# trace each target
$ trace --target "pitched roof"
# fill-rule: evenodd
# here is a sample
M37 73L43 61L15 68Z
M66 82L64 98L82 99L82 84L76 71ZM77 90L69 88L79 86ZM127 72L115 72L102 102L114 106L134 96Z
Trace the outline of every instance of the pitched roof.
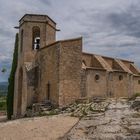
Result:
M119 59L115 59L113 60L119 64L119 65L124 71L132 74L131 70Z
M111 66L106 62L108 61L104 61L106 60L101 56L97 55L94 55L94 56L100 63L103 67L105 69L108 71L112 71L112 70Z

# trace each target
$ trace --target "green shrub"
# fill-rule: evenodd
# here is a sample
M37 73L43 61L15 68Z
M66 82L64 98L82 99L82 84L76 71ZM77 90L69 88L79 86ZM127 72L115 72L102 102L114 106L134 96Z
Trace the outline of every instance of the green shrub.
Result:
M7 101L7 118L10 119L11 119L11 117L13 114L13 105L14 91L14 86L15 74L17 66L18 52L18 34L17 32L15 39L15 45L14 50L13 59L10 75L8 81L9 85L8 86Z
M58 115L58 112L56 110L52 110L48 112L50 113L46 114L51 116L52 115Z
M136 99L136 97L140 96L140 93L136 93L130 97L130 100L132 100Z
M5 111L6 109L6 101L2 101L1 103L0 101L0 110Z

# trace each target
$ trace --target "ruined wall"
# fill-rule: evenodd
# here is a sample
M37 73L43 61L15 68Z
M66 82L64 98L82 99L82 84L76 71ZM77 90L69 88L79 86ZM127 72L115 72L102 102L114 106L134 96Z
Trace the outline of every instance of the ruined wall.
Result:
M61 106L66 105L71 103L76 99L77 99L81 96L80 93L81 74L82 58L82 40L83 39L80 38L76 39L64 41L61 42L60 53L60 64L59 69L60 67L59 74L59 81L60 79L59 88L59 105Z
M57 105L58 104L59 96L59 92L58 94L59 88L59 56L59 51L60 47L59 43L53 44L39 51L39 60L40 78L38 87L39 89L39 96L38 100L39 102L49 98L49 100L53 103ZM50 91L47 90L50 88ZM48 86L49 83L49 88ZM48 93L49 92L51 93Z
M106 96L107 88L106 75L106 71L104 70L100 71L102 70L87 69L86 74L87 74L86 77L87 77L86 80L87 78L86 85L86 91L87 97L99 96L104 97ZM100 76L99 77L99 79L96 79L96 75Z

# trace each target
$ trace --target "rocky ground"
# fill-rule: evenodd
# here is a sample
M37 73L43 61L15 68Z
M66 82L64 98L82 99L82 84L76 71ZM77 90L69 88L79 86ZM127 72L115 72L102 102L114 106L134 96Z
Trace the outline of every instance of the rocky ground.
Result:
M135 101L128 101L124 99L121 99L117 100L108 100L109 104L105 112L95 112L83 117L75 127L68 133L64 136L62 140L140 140L140 110L139 112L140 106L140 99Z
M15 120L14 121L2 122L0 124L0 140L30 140L28 139L35 140L73 140L140 140L140 98L138 97L132 100L124 99L117 99L119 100L112 99L100 99L96 98L91 100L85 99L79 100L73 104L64 108L54 108L50 106L46 107L38 104L33 106L33 108L28 110L26 115L29 116L44 115L48 115L43 117L34 117Z

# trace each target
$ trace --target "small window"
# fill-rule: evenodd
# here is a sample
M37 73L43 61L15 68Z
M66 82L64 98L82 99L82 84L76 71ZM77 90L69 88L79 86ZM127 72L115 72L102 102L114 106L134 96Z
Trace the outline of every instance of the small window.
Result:
M119 81L123 80L123 76L121 75L119 75Z
M138 80L138 84L140 84L140 80Z
M100 77L99 74L96 74L95 76L95 80L98 81L99 81Z

